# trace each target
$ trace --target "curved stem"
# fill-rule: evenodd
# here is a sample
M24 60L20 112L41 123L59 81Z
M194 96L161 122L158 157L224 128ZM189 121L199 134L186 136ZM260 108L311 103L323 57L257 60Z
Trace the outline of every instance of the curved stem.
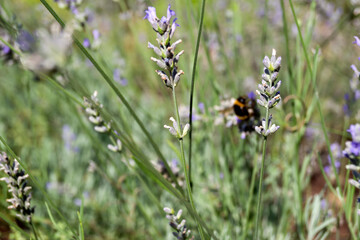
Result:
M195 80L195 75L196 71L197 61L198 54L200 42L202 29L204 16L205 4L206 0L203 0L202 3L200 20L198 33L194 58L193 65L191 83L190 95L189 114L189 123L191 127L192 125L192 118L193 100L193 96ZM189 169L189 180L191 188L192 190L191 165L192 142L192 129L190 129L189 134L189 151L188 155Z
M185 158L184 148L183 143L183 139L179 138L180 147L181 153L181 160L184 170L186 185L186 187L188 195L189 200L192 208L195 213L197 212L195 206L192 195L190 181ZM181 134L182 134L181 124L180 123L180 118L177 103L176 95L175 90L175 85L172 89L174 105L177 124L178 126L177 132ZM202 240L205 240L205 237L204 232L201 225L197 219L195 218L198 228L200 236Z
M267 137L265 135L264 137L262 155L261 167L260 172L260 176L257 202L257 206L256 215L257 213L256 221L255 236L255 240L259 239L258 238L258 231L261 219L261 204L262 194L263 180L264 166L266 150ZM269 122L269 108L266 108L266 122L264 130L266 132L268 128Z

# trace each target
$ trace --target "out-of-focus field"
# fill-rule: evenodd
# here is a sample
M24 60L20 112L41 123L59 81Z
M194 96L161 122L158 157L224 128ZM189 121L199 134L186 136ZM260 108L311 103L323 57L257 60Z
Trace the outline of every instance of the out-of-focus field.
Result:
M169 2L176 13L178 27L172 41L183 39L175 51L185 50L179 61L179 68L185 72L175 90L182 124L188 123L190 92L202 2L198 0L168 1L142 0L84 1L74 9L60 8L56 1L46 1L66 24L64 30L39 0L0 1L0 51L0 135L24 164L32 177L27 183L32 186L32 206L36 206L32 221L39 239L82 239L82 231L86 239L175 239L163 208L168 207L184 211L182 216L195 239L200 239L197 223L185 201L173 195L146 164L138 164L145 160L168 179L158 154L148 137L134 119L131 110L137 115L166 160L175 172L182 189L187 189L178 140L171 135L164 125L171 125L170 116L175 117L171 89L166 87L155 71L160 68L149 58L157 56L148 46L148 42L156 45L156 33L144 17L147 6L155 6L158 17L165 16ZM359 75L355 76L351 65L359 66L360 47L353 43L360 30L360 1L297 0L293 1L207 0L195 75L192 128L191 173L196 210L207 227L205 238L220 239L254 239L259 175L263 138L254 131L245 136L216 109L227 100L255 92L261 82L264 55L271 56L273 48L282 59L279 77L282 82L280 89L282 100L271 112L274 121L281 129L267 138L261 217L260 239L360 239L359 220L357 213L357 190L346 182L354 176L344 168L350 161L341 155L346 141L350 139L349 126L360 121L358 98L360 98ZM0 239L35 239L31 226L17 218L6 202L10 195L5 182L0 183ZM103 116L118 134L126 138L121 152L113 153L108 148L109 136L95 131L84 110L83 97L89 98L97 90ZM71 38L70 32L82 43L90 42L86 49L114 86L108 84L95 66ZM4 50L4 41L22 53L9 55ZM184 137L185 157L188 162L189 139ZM129 104L123 102L113 88L116 87ZM0 150L10 153L6 145L0 143ZM294 19L294 12L301 31L300 35ZM262 119L266 113L260 106ZM335 167L331 167L331 157Z

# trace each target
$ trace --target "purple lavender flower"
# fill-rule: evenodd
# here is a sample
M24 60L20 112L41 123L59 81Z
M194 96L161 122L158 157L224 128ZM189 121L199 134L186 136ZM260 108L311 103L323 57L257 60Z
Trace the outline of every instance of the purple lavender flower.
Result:
M352 137L352 141L347 141L345 144L345 148L343 151L343 155L350 160L352 164L359 165L360 163L360 124L354 124L356 125L351 125L348 131L351 135Z
M164 16L159 19L156 14L156 10L155 7L148 7L147 11L146 9L145 11L146 15L145 15L144 19L147 19L150 23L155 31L159 33L162 37L167 31L169 33L169 37L171 38L177 26L179 26L176 22L176 18L174 19L171 25L170 24L171 18L176 15L175 11L171 10L171 6L169 3L167 11L167 15L166 17Z
M95 28L92 32L94 39L94 40L98 40L100 37L100 32L96 29Z
M34 51L35 47L35 43L36 41L33 35L28 32L29 31L21 30L17 38L16 42L19 46L20 50L24 52L29 52Z
M354 124L356 125L351 125L348 131L351 135L352 137L352 141L347 141L345 144L346 146L343 152L343 155L350 160L350 164L346 165L347 169L352 171L353 175L353 179L349 179L349 184L350 184L360 189L360 172L359 174L360 166L360 124ZM360 215L360 210L358 210L358 214ZM359 197L358 200L359 202Z
M6 46L5 45L2 49L2 54L5 55L10 53L11 51L10 47Z
M166 17L164 16L159 19L156 15L156 9L153 7L149 7L145 12L147 16L143 17L149 21L153 28L157 33L157 37L158 47L153 45L149 42L147 47L154 50L155 54L159 56L161 59L152 57L151 56L151 60L155 62L158 66L167 71L160 70L156 70L156 72L160 77L163 81L166 86L170 88L174 88L179 83L180 77L184 72L178 69L177 65L180 57L184 52L183 50L175 54L175 48L183 41L180 39L171 44L171 41L175 31L176 27L179 26L176 22L176 17L173 21L172 24L170 24L172 16L175 16L175 12L169 8L172 6L169 3Z
M349 105L348 104L344 104L343 107L343 111L345 115L350 116L350 112Z
M252 100L255 100L256 96L256 94L252 91L248 93L248 98Z
M359 100L360 98L360 90L356 90L355 93L355 100Z
M74 143L76 139L76 136L72 130L70 126L65 124L62 128L62 137L64 144L64 146L66 150L74 152L78 152L78 147L74 146Z
M204 114L205 110L205 106L203 102L200 102L198 105L198 107L201 113Z
M146 10L145 11L146 15L145 15L144 19L147 19L153 27L155 30L158 26L158 22L159 20L157 16L156 15L156 11L155 7L151 7L151 6Z
M113 73L113 77L116 82L123 86L126 86L128 83L127 79L122 77L121 74L121 70L119 68L115 68L117 69L114 69Z
M360 39L356 36L354 36L355 40L353 43L354 44L355 44L360 47Z
M353 142L360 143L360 124L355 124L357 125L351 125L349 129L347 130L351 135L352 136Z
M90 48L91 44L89 39L87 38L85 38L83 42L83 46L86 48Z

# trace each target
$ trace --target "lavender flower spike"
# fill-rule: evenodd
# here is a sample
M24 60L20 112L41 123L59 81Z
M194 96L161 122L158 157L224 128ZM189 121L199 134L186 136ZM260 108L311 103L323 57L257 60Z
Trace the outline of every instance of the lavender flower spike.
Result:
M158 58L151 57L151 60L155 62L158 66L167 71L156 70L156 72L160 77L163 81L166 86L170 88L175 88L179 81L181 76L184 72L177 67L180 56L185 52L183 50L175 53L175 48L182 42L181 38L173 43L171 41L174 35L175 29L180 25L176 23L177 17L171 22L171 18L176 15L175 11L171 10L171 6L169 3L167 11L167 15L162 17L159 19L156 15L156 9L153 7L149 7L145 12L146 14L144 18L148 20L151 24L153 28L157 33L157 38L158 46L155 46L149 42L147 47L151 49L160 57Z
M186 224L186 220L184 219L181 220L181 216L183 211L180 209L176 215L174 209L166 207L163 209L166 214L167 214L166 217L169 221L169 224L174 231L173 234L176 239L181 240L193 240L194 238L195 237L190 237L191 233L191 231L187 228Z
M345 144L346 148L343 150L343 155L350 160L350 165L349 163L346 167L347 169L352 171L354 178L349 180L349 183L354 186L360 189L360 173L359 169L360 165L360 124L354 124L356 125L351 125L348 131L351 135L352 137L352 141L347 141ZM358 198L359 202L360 198Z
M3 151L0 155L0 171L3 171L7 176L0 179L0 180L6 182L8 186L8 192L11 193L11 198L6 200L11 204L8 207L8 209L13 209L17 212L16 216L22 220L30 223L34 212L34 207L31 207L31 197L32 199L31 191L31 187L27 185L27 181L28 175L24 171L20 169L20 165L15 158L12 163L6 154Z
M281 82L278 78L279 73L281 65L281 57L276 57L276 52L273 48L271 58L265 56L263 60L264 68L264 72L262 75L262 82L258 86L258 90L255 91L259 97L257 103L265 108L266 108L268 119L263 119L261 126L254 127L257 132L265 137L271 134L276 132L280 127L270 123L273 116L269 115L269 110L277 105L281 100L280 92L277 90L281 87Z

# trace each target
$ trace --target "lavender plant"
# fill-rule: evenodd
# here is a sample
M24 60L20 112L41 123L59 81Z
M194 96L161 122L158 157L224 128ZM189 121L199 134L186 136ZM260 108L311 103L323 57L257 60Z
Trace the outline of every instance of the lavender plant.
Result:
M264 67L264 72L262 75L262 82L258 86L259 89L255 91L258 94L259 98L257 102L260 106L264 107L266 111L266 115L262 122L262 126L256 126L255 129L256 132L263 136L263 146L261 167L260 172L259 189L257 203L257 215L256 220L255 239L258 239L258 234L259 222L261 218L261 202L263 181L264 165L266 150L267 137L271 134L275 133L280 127L272 123L272 115L270 115L270 109L274 107L279 103L281 99L279 89L281 85L281 81L277 79L281 65L281 57L276 58L276 52L273 48L271 59L266 55L263 61Z
M349 183L359 189L360 189L360 124L356 123L358 124L352 125L350 125L348 132L351 134L352 140L346 142L344 151L343 152L344 157L346 157L349 161L350 159L350 164L346 165L346 169L351 170L354 178L349 180ZM358 213L360 216L360 210L359 208ZM360 198L358 198L358 202L360 202Z
M169 221L169 225L171 226L174 231L173 234L176 239L181 240L193 240L194 238L195 237L190 237L191 231L187 228L185 219L181 219L182 212L181 208L176 215L174 209L166 207L163 209L166 214L167 214L166 217Z
M157 38L158 48L149 42L147 47L152 49L161 59L150 57L162 70L156 70L156 73L159 75L166 87L172 89L173 98L176 120L172 116L169 120L173 122L172 126L164 125L165 128L169 130L170 133L178 139L180 144L181 158L182 163L185 175L186 187L191 206L196 213L196 210L192 195L191 186L184 152L183 139L190 129L190 124L186 124L182 127L178 108L175 89L180 80L180 76L184 74L183 70L178 69L178 64L180 56L185 52L182 50L175 55L175 47L183 41L180 39L171 44L176 28L180 25L176 23L177 18L174 18L172 22L171 21L172 17L176 15L169 3L167 10L167 15L163 16L159 19L156 14L156 9L153 7L149 7L145 12L146 14L144 18L148 20L154 30L157 34ZM201 239L205 238L201 224L196 219Z
M17 212L16 216L22 220L28 223L32 226L34 233L36 239L37 239L37 235L32 221L32 217L34 213L35 208L31 206L31 200L32 196L31 191L31 186L28 186L27 181L29 175L20 169L20 164L15 158L12 162L4 151L0 155L0 171L4 172L6 176L0 179L2 181L6 182L8 188L8 192L11 193L11 198L7 199L10 204L7 209L12 209Z
M94 125L94 130L100 133L108 133L112 130L111 125L111 123L106 121L102 118L100 113L99 110L104 107L103 106L99 101L97 97L97 91L96 91L92 94L91 99L84 97L84 101L85 111L88 116L89 121ZM122 145L121 140L117 138L116 141L111 135L110 137L111 142L112 140L112 144L108 144L108 149L114 152L120 152L122 149Z

